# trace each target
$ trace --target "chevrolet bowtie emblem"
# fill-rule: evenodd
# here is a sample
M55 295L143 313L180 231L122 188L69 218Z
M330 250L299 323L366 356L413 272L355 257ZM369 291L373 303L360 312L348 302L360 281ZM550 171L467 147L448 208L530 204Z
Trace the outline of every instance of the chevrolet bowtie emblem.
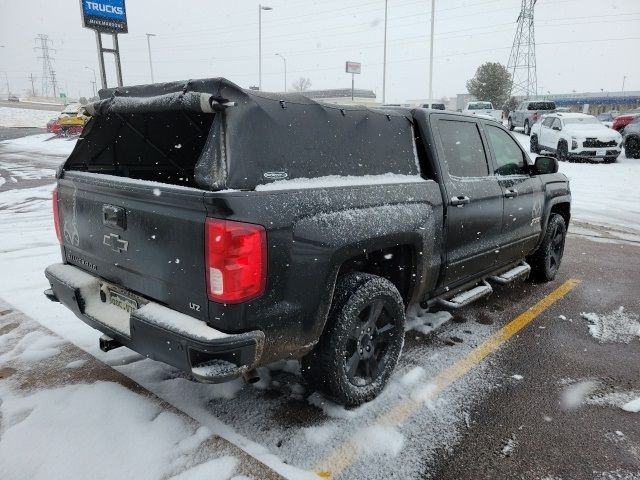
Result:
M128 247L128 241L122 240L118 234L112 234L114 233L108 235L104 235L103 244L111 248L115 252L120 253L124 251L127 251Z

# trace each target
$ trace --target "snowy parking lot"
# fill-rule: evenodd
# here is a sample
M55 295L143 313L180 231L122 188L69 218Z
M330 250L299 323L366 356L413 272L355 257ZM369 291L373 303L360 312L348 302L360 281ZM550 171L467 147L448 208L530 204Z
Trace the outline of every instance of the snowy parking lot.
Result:
M80 479L243 478L480 478L513 478L640 478L640 383L635 366L640 365L640 192L635 185L640 176L640 161L621 156L615 165L562 163L559 169L570 178L573 197L572 223L562 275L550 285L523 283L500 289L491 297L456 313L412 311L401 361L389 385L378 399L355 409L347 409L306 388L297 361L280 362L260 369L260 382L246 386L241 380L219 385L196 384L185 373L122 348L105 353L98 349L99 333L78 320L65 307L50 302L41 294L48 286L42 271L61 257L50 214L54 171L73 147L74 141L44 134L0 142L0 465L4 478ZM529 137L514 133L527 150Z

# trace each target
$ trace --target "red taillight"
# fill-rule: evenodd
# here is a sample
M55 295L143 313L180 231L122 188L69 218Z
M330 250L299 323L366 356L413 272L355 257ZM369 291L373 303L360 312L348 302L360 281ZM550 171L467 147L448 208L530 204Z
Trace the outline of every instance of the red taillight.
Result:
M54 224L56 235L59 243L62 243L62 239L60 227L59 211L58 202L58 188L54 188L52 195L52 204Z
M265 291L266 277L266 233L263 226L219 219L207 218L205 228L205 250L207 293L210 300L223 303L238 303L246 301L261 295Z

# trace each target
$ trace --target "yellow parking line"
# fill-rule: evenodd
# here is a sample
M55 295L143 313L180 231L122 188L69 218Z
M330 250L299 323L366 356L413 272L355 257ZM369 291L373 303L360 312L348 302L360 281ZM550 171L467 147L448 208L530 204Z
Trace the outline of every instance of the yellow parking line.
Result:
M377 418L374 424L385 426L398 426L419 410L425 402L433 398L441 391L463 376L542 313L572 290L580 281L576 279L570 279L524 312L511 321L460 360L447 368L430 381L418 394L404 400ZM316 465L313 469L320 478L331 478L341 473L358 459L359 451L354 440L348 440L333 451Z

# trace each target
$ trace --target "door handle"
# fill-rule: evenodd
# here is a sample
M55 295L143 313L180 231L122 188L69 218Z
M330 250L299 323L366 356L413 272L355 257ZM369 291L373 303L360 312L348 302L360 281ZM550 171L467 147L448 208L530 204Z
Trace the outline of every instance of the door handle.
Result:
M515 189L510 188L505 191L504 196L506 198L513 198L518 196L518 191Z
M460 196L452 197L450 201L450 205L452 206L456 206L459 208L463 207L465 204L469 204L471 199L467 196L461 196L463 195Z

